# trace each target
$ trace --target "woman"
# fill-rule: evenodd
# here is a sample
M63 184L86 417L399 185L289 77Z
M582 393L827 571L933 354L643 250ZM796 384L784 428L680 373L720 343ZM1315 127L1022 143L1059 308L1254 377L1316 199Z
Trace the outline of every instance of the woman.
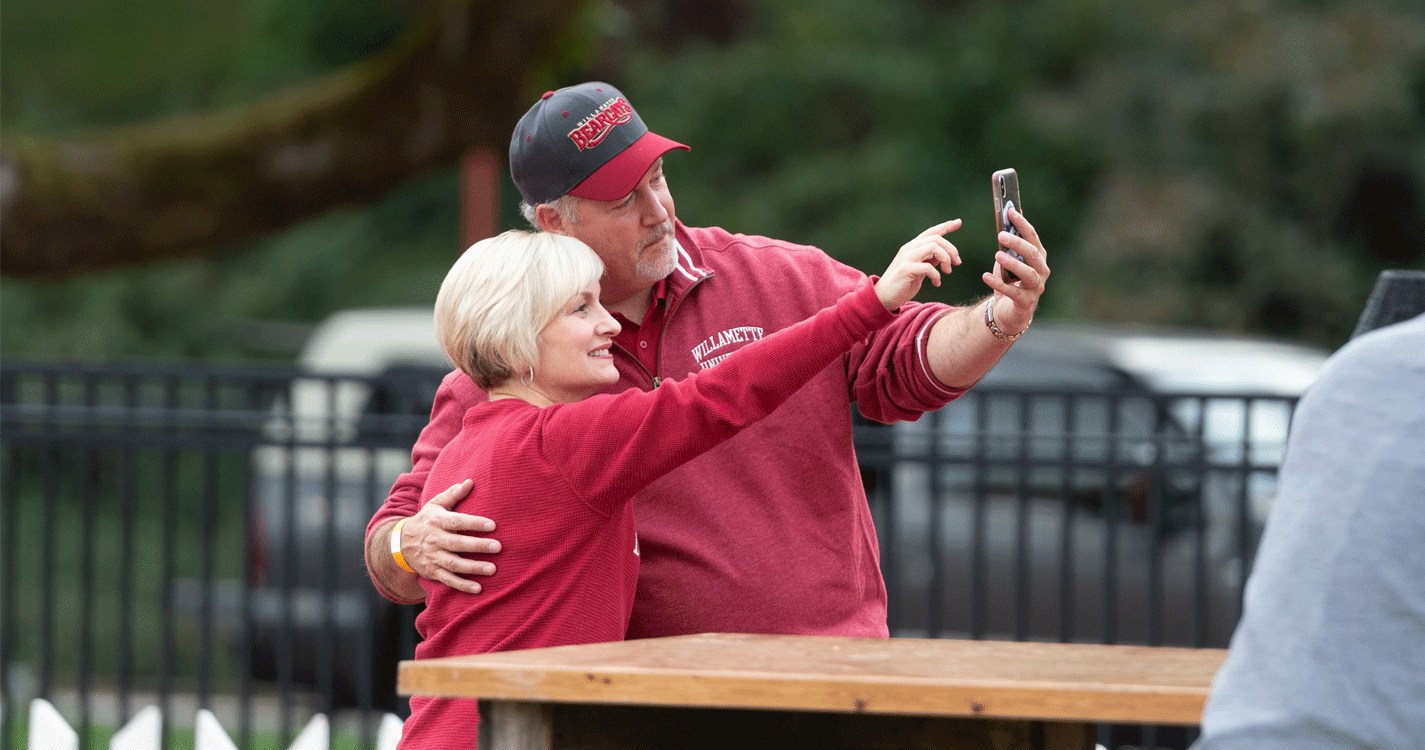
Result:
M894 311L914 296L924 278L939 284L939 267L949 273L952 261L943 239L928 230L902 247L882 278L875 278L812 318L742 348L712 368L679 382L666 381L654 390L594 395L618 380L610 346L621 327L598 302L602 263L592 250L574 238L548 233L509 232L473 245L456 263L442 284L435 306L436 335L449 358L490 396L466 413L461 433L442 450L425 485L431 489L473 479L473 488L454 510L501 519L501 566L475 596L423 578L427 606L416 622L424 641L415 650L419 658L621 640L631 611L640 555L630 498L647 484L731 437L774 410L817 373L894 317ZM415 697L403 733L401 748L472 747L477 733L478 711L476 701Z

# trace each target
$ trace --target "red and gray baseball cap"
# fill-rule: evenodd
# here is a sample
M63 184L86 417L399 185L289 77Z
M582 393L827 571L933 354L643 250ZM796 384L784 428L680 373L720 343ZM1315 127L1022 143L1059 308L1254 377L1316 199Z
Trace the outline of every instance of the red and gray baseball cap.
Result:
M589 82L545 93L521 119L513 132L509 155L511 175L526 202L535 206L569 194L594 200L617 200L629 195L656 159L673 149L690 150L687 146L651 132L618 89L604 82Z

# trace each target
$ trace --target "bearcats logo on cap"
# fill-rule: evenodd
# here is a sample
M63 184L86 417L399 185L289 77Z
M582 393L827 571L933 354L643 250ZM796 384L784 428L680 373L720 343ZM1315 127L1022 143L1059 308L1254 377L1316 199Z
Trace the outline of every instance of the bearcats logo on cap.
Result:
M615 126L628 123L632 120L633 112L631 106L621 97L608 100L598 110L583 121L567 135L581 151L596 146L603 141Z

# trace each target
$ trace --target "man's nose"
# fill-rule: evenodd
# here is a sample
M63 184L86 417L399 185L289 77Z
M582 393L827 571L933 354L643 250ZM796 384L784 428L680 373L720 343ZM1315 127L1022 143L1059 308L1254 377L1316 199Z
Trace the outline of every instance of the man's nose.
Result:
M654 225L661 224L667 221L669 217L667 210L658 199L657 195L650 187L642 190L639 199L642 204L642 214L645 225Z

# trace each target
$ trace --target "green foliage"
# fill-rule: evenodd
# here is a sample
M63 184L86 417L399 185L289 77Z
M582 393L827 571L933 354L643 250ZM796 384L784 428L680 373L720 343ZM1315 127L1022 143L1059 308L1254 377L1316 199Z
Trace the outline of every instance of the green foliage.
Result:
M5 455L4 471L18 477L6 521L13 519L15 538L33 541L34 560L7 573L9 584L15 587L15 609L5 614L13 623L11 653L16 662L35 664L46 641L50 663L60 681L77 678L81 670L110 683L127 667L135 675L156 676L165 671L183 689L193 689L205 664L209 680L227 684L237 683L242 668L220 635L209 634L206 648L218 658L205 659L202 625L192 613L175 613L165 606L166 587L174 580L200 581L205 573L215 579L240 580L245 573L244 477L250 457L245 451L168 453L150 448L44 449L16 448ZM153 635L167 632L173 636L164 649ZM139 689L153 689L152 680L140 677Z
M457 251L458 189L453 168L412 182L372 205L346 208L271 237L207 257L159 262L140 268L55 280L0 277L0 351L7 355L101 359L132 357L243 359L290 356L289 343L259 340L264 328L249 325L254 321L314 323L333 311L353 306L429 303ZM7 4L0 86L6 130L59 133L229 106L314 77L380 49L404 26L405 19L380 0L315 0L293 4L266 0L214 0L177 7L167 0L141 0L121 12L112 0L80 0L57 4L42 0L17 0Z
M1425 267L1425 23L1419 5L1400 3L1293 3L1224 4L1197 0L1136 7L1151 33L1147 47L1089 56L1071 85L1033 92L1033 108L1044 115L1042 133L1067 148L1099 138L1092 160L1102 168L1074 243L1079 253L1064 265L1080 298L1078 311L1092 317L1146 320L1234 330L1263 331L1335 346L1348 335L1377 274L1385 268Z
M101 359L132 357L243 359L290 355L279 342L253 341L253 321L273 320L315 323L333 311L350 307L431 303L457 251L457 186L454 171L445 171L405 186L377 204L341 210L226 255L166 262L129 270L58 280L0 279L4 313L0 318L0 340L6 354L46 357Z
M952 237L966 261L938 293L943 300L964 301L987 292L979 274L990 268L995 247L988 175L997 168L1017 167L1030 215L1052 249L1065 253L1096 166L1074 149L1055 148L1033 129L1022 102L1040 67L1058 67L1025 52L1043 48L1055 58L1097 43L1111 21L1105 6L1078 2L1072 22L1044 21L1043 12L1069 13L1046 2L1029 7L985 2L932 13L917 3L807 2L786 2L764 10L747 36L727 48L704 43L668 53L640 46L625 65L623 84L647 121L663 133L694 146L692 152L668 160L682 219L812 244L867 272L877 271L899 245L925 227L949 218L964 218L964 227ZM1047 312L1061 308L1053 293L1045 301Z
M952 237L966 262L933 296L953 302L979 297L994 248L988 183L991 170L1012 166L1020 171L1027 212L1049 246L1054 274L1040 314L1264 332L1335 346L1345 339L1380 269L1425 267L1425 10L1406 0L1270 0L1246 5L1205 0L1029 0L1023 3L823 0L698 4L701 13L723 13L720 22L690 26L689 3L623 0L622 5L592 3L583 27L588 47L573 45L542 74L552 86L598 76L619 84L653 128L694 148L668 158L669 173L682 220L817 245L854 266L874 272L906 238L938 220L960 216L965 226ZM448 173L410 184L374 206L347 209L213 260L193 260L61 282L3 280L0 352L44 355L246 357L262 353L233 335L232 321L259 318L310 322L350 305L429 303L456 249L457 181ZM16 0L7 6L2 86L6 126L52 130L231 103L317 74L383 45L403 21L379 1L283 3L272 0L211 0L201 21L152 0L130 10L132 24L169 22L134 37L176 39L170 71L133 52L99 55L109 0L74 0L63 12L40 0ZM26 41L26 23L74 34L60 52ZM36 78L43 69L98 71L112 60L88 91L79 72ZM506 185L505 225L520 225Z
M132 3L115 0L12 0L5 5L5 23L0 28L0 90L5 128L40 132L66 132L220 108L251 99L276 88L300 82L383 48L404 25L405 19L380 0L307 0L293 4L269 0L140 0Z
M623 86L654 128L695 147L669 160L682 219L812 243L869 272L915 230L945 218L962 216L966 224L953 238L967 262L940 294L953 302L984 291L979 278L995 248L986 177L993 169L1012 166L1019 170L1028 214L1047 242L1054 272L1042 314L1266 332L1333 345L1345 339L1380 269L1425 266L1425 16L1412 4L1270 2L1243 6L1206 1L1109 3L1099 0L1046 0L1017 4L970 2L933 13L919 2L805 2L765 7L735 45L690 45L672 52L636 45L624 69Z
M7 0L0 32L0 89L5 127L39 131L64 131L114 124L158 115L198 110L212 106L230 63L246 43L249 0L174 0L51 2L47 0Z
M272 730L249 730L249 743L243 746L251 750L285 750L290 744L292 737L283 737L279 732ZM354 750L370 747L370 740L364 740L362 732L337 725L332 731L330 750ZM169 726L165 733L166 747L170 750L187 750L196 747L196 730L187 726ZM114 735L121 727L91 723L83 746L91 748L108 747ZM28 717L22 714L14 717L10 725L10 747L24 747L28 741ZM240 740L239 728L230 726L224 728L235 742Z
M247 0L257 20L251 42L243 48L234 61L235 73L231 94L233 98L246 99L267 90L300 83L333 68L376 53L392 41L404 26L405 19L395 14L390 5L374 0L355 2L324 0L292 3L279 0Z

